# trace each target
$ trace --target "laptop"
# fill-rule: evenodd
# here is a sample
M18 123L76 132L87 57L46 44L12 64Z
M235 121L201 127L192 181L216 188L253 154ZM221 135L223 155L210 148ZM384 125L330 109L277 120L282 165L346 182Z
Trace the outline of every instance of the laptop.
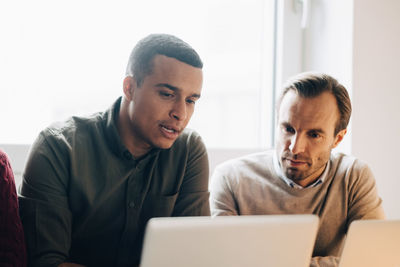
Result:
M319 222L318 216L313 215L253 215L249 216L193 217L152 218L146 228L140 267L242 267L246 266L257 267L309 267Z
M400 267L400 220L358 220L360 221L355 221L350 225L339 264L339 267L356 267L360 266L365 267Z

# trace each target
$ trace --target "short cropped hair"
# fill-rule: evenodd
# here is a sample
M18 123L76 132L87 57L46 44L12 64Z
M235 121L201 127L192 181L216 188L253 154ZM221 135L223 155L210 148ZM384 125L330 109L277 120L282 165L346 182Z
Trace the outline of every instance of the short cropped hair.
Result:
M277 104L277 108L279 113L279 108L283 98L289 90L293 90L300 96L306 98L312 98L318 96L324 92L329 92L333 94L336 99L337 104L340 116L335 126L335 130L334 135L335 135L342 130L347 128L350 119L352 108L350 98L348 93L345 87L341 84L334 78L326 74L309 72L305 72L295 76L288 80L284 86L281 95Z
M151 34L139 41L133 49L130 55L126 71L126 76L134 77L138 86L141 86L145 77L153 72L153 58L157 55L162 55L173 58L197 68L202 68L203 64L197 52L188 44L182 40L172 35L166 34Z

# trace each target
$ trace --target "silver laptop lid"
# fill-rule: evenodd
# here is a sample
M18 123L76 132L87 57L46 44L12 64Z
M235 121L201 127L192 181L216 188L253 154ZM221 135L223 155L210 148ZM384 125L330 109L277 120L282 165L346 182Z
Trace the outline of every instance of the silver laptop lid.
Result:
M365 267L400 267L400 220L362 220L358 221L355 221L350 225L339 264L340 267L356 267L360 266Z
M256 215L252 216L235 216L211 218L207 217L190 217L152 218L147 225L142 255L141 267L241 267L245 266L260 267L273 266L308 267L310 261L318 226L318 217L314 215Z

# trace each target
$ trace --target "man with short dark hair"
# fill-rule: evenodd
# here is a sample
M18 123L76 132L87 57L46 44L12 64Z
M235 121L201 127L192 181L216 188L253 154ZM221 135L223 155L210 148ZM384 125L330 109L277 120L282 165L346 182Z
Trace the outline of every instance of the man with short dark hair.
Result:
M210 215L208 197L208 160L205 147L199 135L191 130L185 129L194 111L195 102L200 98L202 85L202 61L193 48L179 38L164 34L153 34L139 41L133 50L129 60L126 77L123 83L123 95L107 110L88 117L73 117L65 122L55 124L42 131L33 145L24 173L20 194L21 217L26 235L28 250L29 266L139 266L144 230L147 222L151 217L179 216L205 216Z
M333 78L325 74L303 73L290 80L285 86L277 106L277 115L276 144L274 150L254 154L229 161L217 167L211 179L211 212L213 216L224 215L294 214L317 214L320 219L320 225L310 266L337 266L343 243L348 227L352 221L362 219L380 219L384 218L381 200L378 196L373 174L365 163L353 157L341 153L335 154L330 152L343 140L351 113L351 103L346 89Z

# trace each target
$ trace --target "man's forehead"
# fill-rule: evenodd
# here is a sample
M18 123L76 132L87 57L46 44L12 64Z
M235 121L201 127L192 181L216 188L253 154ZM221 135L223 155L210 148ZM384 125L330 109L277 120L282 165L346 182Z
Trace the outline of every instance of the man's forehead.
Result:
M338 111L337 102L335 97L332 93L327 91L320 94L316 96L310 97L304 97L300 95L294 90L289 90L283 97L280 105L279 110L285 112L291 110L314 111L312 112L318 113L322 112L327 111L331 112Z
M156 55L153 60L154 62L153 69L152 73L146 76L145 81L150 82L153 86L160 87L164 87L177 92L187 95L195 95L200 97L202 88L203 76L202 69L194 67L186 63L180 61L174 58L162 55Z
M329 92L325 92L315 97L307 98L298 95L296 91L290 90L286 94L282 99L278 114L279 116L279 123L297 124L301 123L305 127L312 129L321 129L325 128L331 124L334 128L339 114L335 97Z

